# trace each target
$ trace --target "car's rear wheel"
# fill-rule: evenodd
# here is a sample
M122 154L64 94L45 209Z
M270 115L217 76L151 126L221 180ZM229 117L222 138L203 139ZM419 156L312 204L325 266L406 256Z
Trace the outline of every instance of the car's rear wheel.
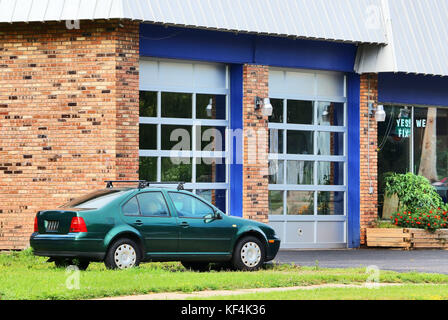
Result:
M123 238L114 242L110 247L106 255L105 264L108 269L126 269L138 266L141 260L141 255L139 247L132 239Z
M200 272L209 271L210 269L210 263L206 262L195 262L185 261L181 261L181 263L186 269L196 271L202 271Z
M264 244L257 238L252 236L248 236L241 239L237 244L234 251L232 261L233 267L239 270L253 271L258 269L264 264L265 260L265 255L266 249Z

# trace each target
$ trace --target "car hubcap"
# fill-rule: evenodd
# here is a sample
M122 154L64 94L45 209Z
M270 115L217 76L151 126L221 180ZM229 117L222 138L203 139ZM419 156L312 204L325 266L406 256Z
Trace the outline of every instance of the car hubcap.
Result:
M252 242L249 242L245 243L241 250L241 258L243 263L248 267L252 267L256 266L260 261L261 259L261 252L260 248L257 243Z
M131 246L127 244L122 244L116 249L114 257L115 262L118 268L123 269L130 268L134 266L136 261L136 254L135 249Z

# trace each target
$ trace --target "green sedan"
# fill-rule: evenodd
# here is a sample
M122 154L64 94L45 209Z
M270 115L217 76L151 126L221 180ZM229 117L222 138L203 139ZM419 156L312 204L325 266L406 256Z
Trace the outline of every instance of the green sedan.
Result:
M192 193L183 190L181 183L177 189L164 188L144 181L138 181L138 188L117 188L112 185L118 181L109 181L107 188L73 200L56 210L41 211L36 214L34 232L29 240L35 255L48 257L59 267L75 264L82 270L86 269L91 261L103 261L108 269L124 269L134 267L145 261L180 261L187 268L195 270L208 270L210 262L227 264L238 270L256 270L266 262L275 258L280 246L280 240L273 229L265 224L226 215L213 205Z

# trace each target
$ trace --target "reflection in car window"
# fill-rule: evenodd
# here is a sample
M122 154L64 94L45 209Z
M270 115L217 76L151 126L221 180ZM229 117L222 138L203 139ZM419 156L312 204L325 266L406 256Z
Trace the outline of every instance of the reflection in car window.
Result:
M169 192L169 194L174 204L177 211L179 217L202 218L207 215L213 214L213 209L209 206L203 202L192 196L185 194L181 193Z
M137 197L133 197L122 207L122 211L124 215L133 216L140 215L138 202L136 198Z
M158 216L165 217L169 216L168 209L164 198L161 192L147 192L137 195L137 196L140 207L141 213L144 216Z
M62 206L62 208L74 208L91 209L95 209L100 208L119 197L123 195L127 191L117 190L111 190L105 189L107 190L102 190L94 192L78 198L76 198Z

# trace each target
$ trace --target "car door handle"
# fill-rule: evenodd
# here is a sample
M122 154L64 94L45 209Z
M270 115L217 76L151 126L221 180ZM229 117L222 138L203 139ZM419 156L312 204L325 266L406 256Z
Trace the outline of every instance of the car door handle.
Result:
M180 227L187 228L190 226L189 223L184 221L183 223L182 221L180 225L182 226Z
M136 220L134 224L135 225L139 226L143 225L143 222L140 220Z

